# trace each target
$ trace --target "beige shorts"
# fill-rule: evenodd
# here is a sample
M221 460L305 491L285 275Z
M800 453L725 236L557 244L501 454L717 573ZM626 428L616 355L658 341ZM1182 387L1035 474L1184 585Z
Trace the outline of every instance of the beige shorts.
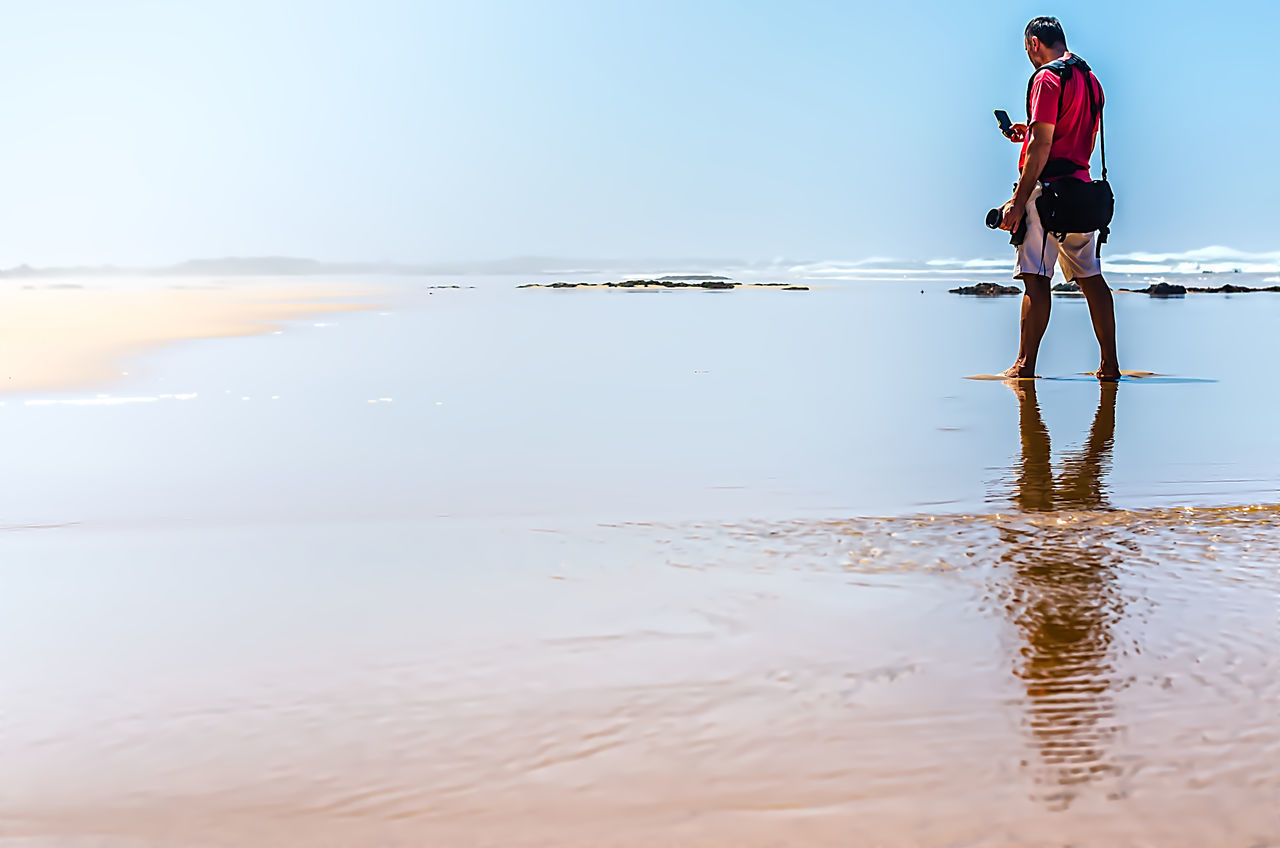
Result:
M1067 234L1061 244L1056 235L1046 235L1038 214L1036 203L1041 194L1041 188L1038 183L1032 193L1026 209L1027 233L1023 243L1018 247L1014 277L1029 273L1052 278L1055 263L1060 266L1066 279L1071 281L1101 274L1101 263L1096 254L1095 233L1081 234L1077 233Z

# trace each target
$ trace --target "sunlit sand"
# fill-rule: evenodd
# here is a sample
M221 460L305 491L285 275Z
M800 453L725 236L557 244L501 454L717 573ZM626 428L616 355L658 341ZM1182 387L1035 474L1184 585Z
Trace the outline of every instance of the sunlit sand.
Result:
M237 280L233 283L194 279L183 280L181 286L155 279L97 278L86 280L60 277L54 282L22 285L20 280L5 280L0 286L0 394L111 385L134 356L149 348L181 340L261 334L276 329L281 322L312 315L370 308L366 304L350 300L373 292L351 284L305 283L278 280Z

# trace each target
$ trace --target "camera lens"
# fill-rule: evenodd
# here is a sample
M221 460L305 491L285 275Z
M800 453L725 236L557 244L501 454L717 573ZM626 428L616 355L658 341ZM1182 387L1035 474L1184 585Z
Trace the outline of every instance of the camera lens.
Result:
M1000 209L994 208L987 212L985 222L986 226L991 229L998 229L1002 221L1003 217Z

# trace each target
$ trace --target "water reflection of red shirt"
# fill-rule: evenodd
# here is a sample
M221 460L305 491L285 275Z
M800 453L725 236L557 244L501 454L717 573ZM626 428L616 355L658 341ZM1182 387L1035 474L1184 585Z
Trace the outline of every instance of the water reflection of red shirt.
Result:
M1084 165L1083 169L1067 175L1086 181L1090 180L1088 163L1092 153L1094 132L1098 123L1092 119L1088 92L1085 86L1085 75L1074 69L1062 94L1062 109L1059 111L1059 94L1062 84L1059 76L1051 71L1038 72L1032 85L1030 123L1043 122L1056 124L1050 151L1050 159L1064 158ZM1089 71L1088 80L1094 87L1096 101L1100 109L1104 101L1102 89L1095 76ZM1023 143L1019 161L1019 172L1024 165L1030 140L1029 131Z

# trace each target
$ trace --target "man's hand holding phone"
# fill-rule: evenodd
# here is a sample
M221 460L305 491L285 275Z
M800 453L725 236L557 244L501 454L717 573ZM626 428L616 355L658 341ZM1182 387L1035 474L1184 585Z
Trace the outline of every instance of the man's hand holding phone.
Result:
M1008 114L1003 110L994 110L994 114L999 124L1001 132L1014 143L1020 143L1026 138L1027 130L1027 125L1022 123L1015 124L1011 123Z

